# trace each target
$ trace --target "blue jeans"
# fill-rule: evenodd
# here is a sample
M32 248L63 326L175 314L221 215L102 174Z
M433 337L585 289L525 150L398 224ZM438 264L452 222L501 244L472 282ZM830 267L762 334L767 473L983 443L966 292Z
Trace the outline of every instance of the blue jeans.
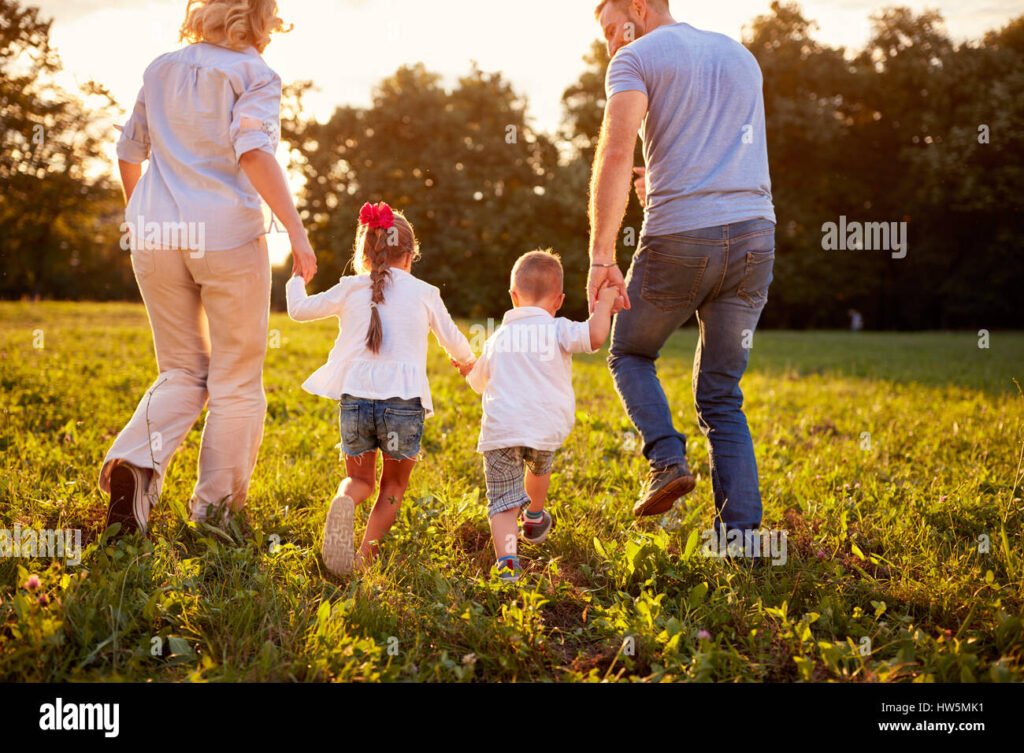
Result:
M743 397L739 384L747 365L753 337L773 278L775 224L769 220L758 219L671 235L643 237L626 278L632 308L618 314L613 328L609 366L624 407L643 439L643 453L654 470L678 463L686 458L686 437L673 426L671 409L657 375L656 362L667 339L696 313L700 339L695 354L692 384L699 425L709 442L710 466L716 509L715 529L754 529L760 526L762 511L757 469L750 432L742 409Z

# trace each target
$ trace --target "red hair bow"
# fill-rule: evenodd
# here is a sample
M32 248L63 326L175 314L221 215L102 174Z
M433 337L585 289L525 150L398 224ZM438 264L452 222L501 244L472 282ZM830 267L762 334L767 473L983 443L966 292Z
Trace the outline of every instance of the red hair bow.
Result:
M361 209L359 218L360 224L369 226L372 229L386 229L391 228L394 224L394 213L390 206L384 202L380 202L376 205L365 203Z

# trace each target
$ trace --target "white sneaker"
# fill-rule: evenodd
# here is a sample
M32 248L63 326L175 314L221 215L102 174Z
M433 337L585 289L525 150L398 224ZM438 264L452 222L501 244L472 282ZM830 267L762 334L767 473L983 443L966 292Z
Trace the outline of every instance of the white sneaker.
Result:
M326 518L322 550L322 556L325 566L332 575L343 576L352 572L354 561L354 502L348 495L333 499Z

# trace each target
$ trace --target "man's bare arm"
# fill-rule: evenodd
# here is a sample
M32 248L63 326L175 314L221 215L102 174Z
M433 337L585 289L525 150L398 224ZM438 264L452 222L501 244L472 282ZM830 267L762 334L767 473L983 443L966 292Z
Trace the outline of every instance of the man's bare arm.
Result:
M628 203L633 167L633 157L639 130L647 111L648 97L641 91L627 91L614 94L607 104L592 175L590 209L591 234L590 255L593 263L610 263L614 261L616 240Z
M633 166L633 155L639 130L647 111L647 94L637 91L615 93L608 101L592 174L590 205L590 253L591 267L588 279L588 293L590 312L594 311L599 291L608 284L615 287L622 297L624 308L630 308L630 302L621 270L615 264L616 240L628 203Z

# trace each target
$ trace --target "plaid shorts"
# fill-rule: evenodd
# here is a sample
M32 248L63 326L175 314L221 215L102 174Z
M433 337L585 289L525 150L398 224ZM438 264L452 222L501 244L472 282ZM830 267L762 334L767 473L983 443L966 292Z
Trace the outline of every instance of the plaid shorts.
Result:
M486 494L489 504L488 517L513 509L520 509L530 504L530 500L526 492L524 482L524 464L535 476L544 476L551 472L555 451L542 451L524 447L512 447L493 450L484 452L484 459L486 486Z

